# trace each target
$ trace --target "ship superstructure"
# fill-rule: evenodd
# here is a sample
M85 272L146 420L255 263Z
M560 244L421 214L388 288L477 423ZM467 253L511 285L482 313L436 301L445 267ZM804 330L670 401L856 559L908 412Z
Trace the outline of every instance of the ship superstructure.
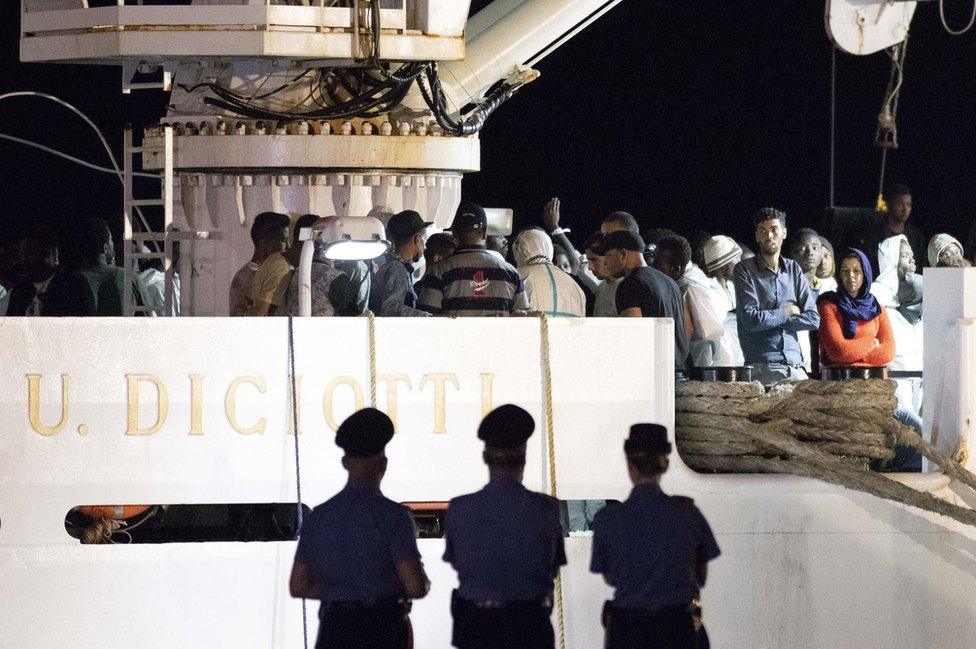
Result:
M6 596L0 612L0 646L294 647L315 633L314 613L303 622L301 603L286 596L294 542L81 545L64 530L64 514L77 505L263 503L320 502L341 487L334 428L355 408L373 404L387 411L398 425L384 490L404 502L442 502L483 482L475 423L494 404L516 402L548 425L529 451L526 484L568 500L623 499L629 491L620 444L633 421L656 421L674 429L673 336L671 321L476 319L421 322L404 319L225 319L229 275L249 256L248 220L265 209L360 218L411 207L447 227L460 199L460 176L478 168L478 128L494 107L534 78L533 63L615 5L616 1L498 0L468 20L468 3L440 0L274 3L262 1L89 5L85 0L23 0L23 60L120 64L126 89L158 83L174 92L166 118L126 140L127 256L158 255L183 279L183 314L210 318L3 319L0 361L0 575ZM709 475L693 472L675 454L664 490L692 496L711 522L723 551L704 591L705 620L716 647L970 647L975 634L976 530L943 517L810 479L779 475ZM950 454L976 436L976 269L926 270L926 433ZM569 537L556 630L565 647L588 649L602 644L598 610L609 589L588 569L590 538ZM842 48L864 54L898 43L916 3L828 2L829 31ZM455 576L441 560L443 539L419 541L435 590L413 610L418 647L448 647L448 600ZM891 478L964 506L972 499L946 476L933 472ZM131 193L139 157L143 171L162 172L160 195L147 198ZM138 210L159 211L155 231L138 231ZM179 246L183 267L172 266L172 250Z

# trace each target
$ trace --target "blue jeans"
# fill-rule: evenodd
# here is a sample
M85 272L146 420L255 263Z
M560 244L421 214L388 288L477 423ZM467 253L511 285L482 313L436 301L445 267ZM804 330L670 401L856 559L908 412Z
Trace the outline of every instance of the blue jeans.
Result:
M808 377L805 371L802 367L776 363L753 363L753 380L760 382L767 387L783 380L790 379L807 379Z
M886 471L903 472L922 472L922 456L913 446L897 445L895 449L897 455L886 467ZM910 409L899 406L894 413L894 418L900 422L912 428L921 438L922 434L922 419Z

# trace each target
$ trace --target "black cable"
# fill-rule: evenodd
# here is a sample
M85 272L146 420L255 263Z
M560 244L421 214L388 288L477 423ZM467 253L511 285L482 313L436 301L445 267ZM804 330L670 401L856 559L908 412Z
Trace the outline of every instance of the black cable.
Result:
M297 383L295 364L295 345L294 340L293 317L288 316L288 351L289 377L291 388L292 413L294 425L296 484L297 531L300 536L304 520L304 513L302 508L299 445L299 431ZM302 597L302 611L304 648L308 649L308 632L306 599Z
M224 88L224 90L237 96L243 100L248 100L265 99L272 96L293 85L314 70L314 68L309 68L287 82L276 88L260 95L250 96L243 95L232 90ZM202 87L212 88L217 85L212 82L202 82L191 86L187 86L183 84L176 84L184 91L190 93Z

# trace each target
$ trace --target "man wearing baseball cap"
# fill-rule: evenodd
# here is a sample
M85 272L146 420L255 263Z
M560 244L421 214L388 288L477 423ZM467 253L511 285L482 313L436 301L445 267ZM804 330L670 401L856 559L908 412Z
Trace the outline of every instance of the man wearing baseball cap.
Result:
M675 369L680 372L687 369L688 345L684 321L684 311L680 290L674 280L658 270L647 266L644 255L645 245L640 235L628 230L618 230L605 235L604 244L606 251L604 258L608 272L613 276L623 278L616 291L616 307L620 317L671 318L674 322L675 350Z
M387 239L393 244L393 250L385 256L385 260L375 274L372 280L369 302L369 309L378 316L423 317L431 315L417 308L417 296L413 283L414 264L420 261L424 253L427 236L426 231L433 222L426 222L417 211L406 210L391 217L386 226Z
M516 269L486 248L487 228L487 217L483 207L473 204L461 204L450 229L458 240L458 247L452 255L442 260L429 269L419 293L419 308L437 315L460 316L500 316L530 309L523 282Z

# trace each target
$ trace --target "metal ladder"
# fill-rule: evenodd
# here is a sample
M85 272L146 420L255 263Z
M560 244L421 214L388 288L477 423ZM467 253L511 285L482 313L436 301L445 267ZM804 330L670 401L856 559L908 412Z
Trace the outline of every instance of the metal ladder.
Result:
M219 233L173 230L174 171L174 129L170 126L164 126L164 170L160 178L162 185L161 198L135 198L133 189L136 157L140 159L147 150L158 152L158 150L135 145L131 125L124 129L124 281L127 288L124 292L123 313L126 317L138 315L154 316L154 309L150 306L136 303L133 291L138 289L138 280L134 271L135 262L144 259L157 259L162 261L165 279L163 315L192 316L194 311L192 267L193 263L193 246L181 246L179 278L181 299L174 310L175 289L174 246L177 242L193 242L219 239ZM135 211L140 207L162 208L163 232L135 231L133 224ZM156 249L149 252L141 252L141 245Z

